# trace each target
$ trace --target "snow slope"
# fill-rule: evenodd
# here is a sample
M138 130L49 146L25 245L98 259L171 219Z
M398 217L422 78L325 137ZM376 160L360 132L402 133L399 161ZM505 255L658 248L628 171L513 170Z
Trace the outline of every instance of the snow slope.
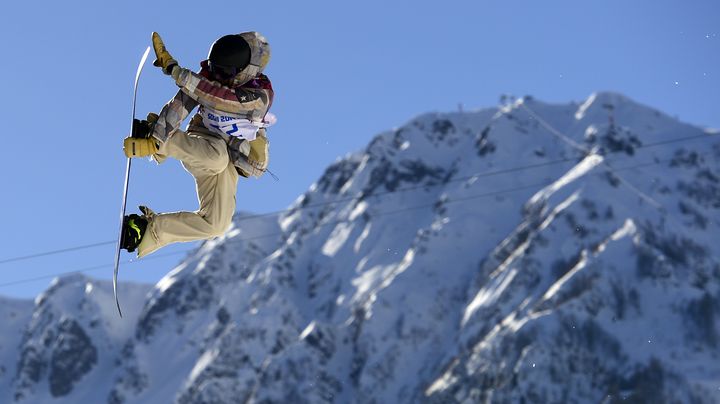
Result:
M526 97L498 107L471 112L425 114L396 129L378 135L365 149L337 160L286 212L278 216L237 215L227 235L205 243L152 288L130 284L139 307L128 307L128 322L118 322L107 284L82 277L63 278L31 305L3 300L1 310L16 312L13 323L0 334L0 378L3 402L216 403L336 403L613 402L617 401L710 403L720 401L720 266L719 262L720 146L716 131L690 126L617 93L595 93L582 103L548 104Z

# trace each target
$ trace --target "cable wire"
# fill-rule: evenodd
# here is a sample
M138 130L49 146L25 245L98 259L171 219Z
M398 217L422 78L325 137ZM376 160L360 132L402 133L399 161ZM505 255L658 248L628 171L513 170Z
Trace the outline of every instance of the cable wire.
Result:
M58 254L91 248L104 245L112 244L116 242L116 240L108 241L72 247L56 250L49 251L23 256L0 260L0 264L32 259L45 256Z
M65 271L31 278L26 278L8 282L0 283L0 288L20 284L33 282L35 281L53 278L60 276L76 274L89 272L105 268L112 268L114 264L103 264L69 271ZM186 253L193 250L183 250L170 253L162 254L145 258L143 260L153 260ZM124 264L132 264L139 261L130 259L122 262Z

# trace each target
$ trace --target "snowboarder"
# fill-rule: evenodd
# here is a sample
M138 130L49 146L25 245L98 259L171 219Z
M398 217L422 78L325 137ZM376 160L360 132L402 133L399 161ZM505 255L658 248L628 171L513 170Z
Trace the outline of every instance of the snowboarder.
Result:
M230 225L235 208L238 177L259 177L265 172L268 162L268 142L265 128L275 122L274 116L268 112L274 95L270 80L262 72L270 59L270 48L265 38L255 31L223 36L212 44L207 60L202 61L199 74L181 67L167 50L160 36L153 32L152 43L156 57L154 65L173 78L180 89L173 99L163 107L159 114L150 113L146 120L138 120L134 122L132 135L124 139L124 152L127 157L149 157L161 164L168 156L180 160L184 168L194 177L200 206L196 212L157 213L141 205L142 215L131 214L124 217L121 235L121 247L129 252L138 251L138 257L143 257L170 243L213 238L222 235ZM183 120L199 105L198 111L190 121L185 131L178 129Z

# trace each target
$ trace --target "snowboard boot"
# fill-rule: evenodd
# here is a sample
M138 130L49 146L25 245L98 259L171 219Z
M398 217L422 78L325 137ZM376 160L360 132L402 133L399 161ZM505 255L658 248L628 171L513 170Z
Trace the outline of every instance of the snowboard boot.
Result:
M121 249L125 249L129 252L134 252L138 245L139 245L146 230L148 222L145 217L135 214L131 214L124 217L123 222L120 245L121 245Z

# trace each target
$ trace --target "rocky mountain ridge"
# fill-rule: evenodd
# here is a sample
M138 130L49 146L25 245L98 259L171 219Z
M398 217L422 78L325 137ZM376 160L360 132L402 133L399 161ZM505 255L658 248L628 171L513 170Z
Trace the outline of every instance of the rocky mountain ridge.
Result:
M155 286L125 285L123 301L139 301L122 322L117 319L107 283L79 276L60 279L32 305L21 302L2 304L16 318L0 340L2 402L216 403L553 402L714 402L720 399L719 331L720 269L718 249L720 194L720 146L715 131L690 126L617 93L595 93L582 103L548 104L526 97L498 107L471 112L425 114L396 129L377 135L366 149L340 158L282 215L238 215L226 236L204 243Z

